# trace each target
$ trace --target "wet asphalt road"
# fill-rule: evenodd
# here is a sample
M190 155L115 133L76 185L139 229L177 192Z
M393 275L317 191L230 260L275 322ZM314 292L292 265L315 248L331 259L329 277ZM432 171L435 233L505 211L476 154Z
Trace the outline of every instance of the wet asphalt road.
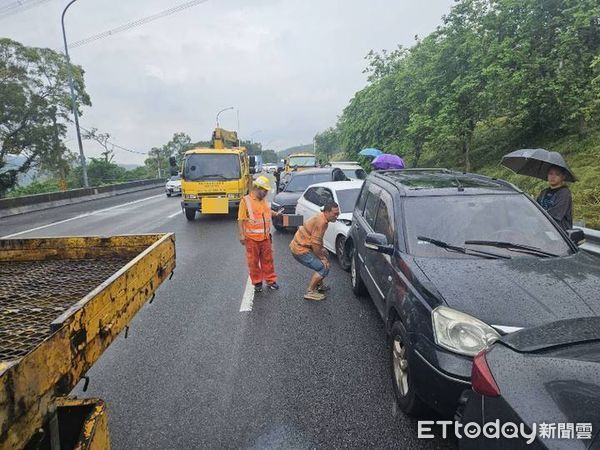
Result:
M120 336L88 373L92 381L86 394L76 388L77 395L103 398L108 404L113 449L268 448L455 448L454 442L416 439L417 423L395 409L389 372L386 339L381 320L369 299L356 299L350 290L349 276L334 261L329 281L333 288L325 302L310 303L301 299L310 272L295 262L287 250L292 233L273 233L276 267L282 287L280 291L257 294L252 311L239 312L247 278L243 247L237 241L236 221L231 217L199 217L189 223L179 211L179 197L167 198L157 189L24 215L0 219L0 237L38 227L45 227L17 236L104 235L155 232L175 232L177 241L177 266L174 277L161 286L153 303L144 307L132 321L128 340Z

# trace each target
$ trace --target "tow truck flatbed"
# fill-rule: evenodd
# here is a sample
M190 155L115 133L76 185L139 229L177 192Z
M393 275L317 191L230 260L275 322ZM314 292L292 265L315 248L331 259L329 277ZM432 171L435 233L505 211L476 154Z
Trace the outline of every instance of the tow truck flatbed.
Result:
M104 237L77 237L0 240L0 449L43 448L61 449L80 448L110 448L104 402L96 399L77 399L66 397L89 369L148 299L152 297L160 284L172 274L175 267L175 236L171 233Z

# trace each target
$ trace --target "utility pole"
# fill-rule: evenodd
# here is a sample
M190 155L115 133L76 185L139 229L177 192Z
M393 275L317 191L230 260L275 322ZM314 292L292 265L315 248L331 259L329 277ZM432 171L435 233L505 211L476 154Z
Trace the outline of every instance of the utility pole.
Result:
M69 54L64 21L65 15L68 9L76 0L71 0L64 9L62 13L61 20L62 29L66 60L67 64L68 79L69 83L74 121L75 125L80 156L80 161L82 168L84 186L89 187L85 157L83 149L81 134L80 130L77 106L76 97L74 86L72 68Z

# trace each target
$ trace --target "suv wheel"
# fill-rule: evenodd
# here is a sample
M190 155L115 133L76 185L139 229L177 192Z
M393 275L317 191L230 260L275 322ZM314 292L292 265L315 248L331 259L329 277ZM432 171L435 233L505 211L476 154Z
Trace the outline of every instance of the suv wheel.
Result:
M407 414L412 415L419 415L426 411L426 407L422 400L417 395L413 380L415 376L411 371L410 362L412 358L412 348L406 331L403 325L400 321L396 321L392 326L390 339L391 343L390 348L390 366L393 389L397 403L401 410Z
M363 282L358 269L358 258L357 251L352 246L350 252L350 268L352 287L353 292L356 296L360 297L366 295L366 288Z

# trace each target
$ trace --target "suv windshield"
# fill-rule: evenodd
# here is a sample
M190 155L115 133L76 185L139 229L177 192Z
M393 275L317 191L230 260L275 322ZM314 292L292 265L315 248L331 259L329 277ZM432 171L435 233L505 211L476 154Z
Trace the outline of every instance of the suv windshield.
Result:
M332 177L330 172L324 172L326 173L308 174L299 174L292 176L289 182L285 187L284 191L289 192L302 192L309 186L313 184L329 181L331 181L331 177Z
M457 257L456 253L449 252L428 242L418 240L417 236L425 236L457 246L464 246L466 241L475 240L509 242L513 244L532 246L549 253L562 256L570 254L570 248L556 229L531 201L521 194L503 195L415 197L406 199L404 212L410 253L417 256L438 256ZM480 250L487 250L511 256L524 256L524 253L515 253L509 249L469 244L469 248ZM438 216L441 220L431 220Z
M299 167L312 167L316 166L316 157L314 156L297 156L293 157L289 157L289 163L288 163L290 167L298 166Z
M181 177L177 175L178 176L172 176L169 181L176 181L181 180Z
M189 181L214 180L235 180L240 178L240 164L239 157L235 154L192 154L187 157L184 166L184 178Z

